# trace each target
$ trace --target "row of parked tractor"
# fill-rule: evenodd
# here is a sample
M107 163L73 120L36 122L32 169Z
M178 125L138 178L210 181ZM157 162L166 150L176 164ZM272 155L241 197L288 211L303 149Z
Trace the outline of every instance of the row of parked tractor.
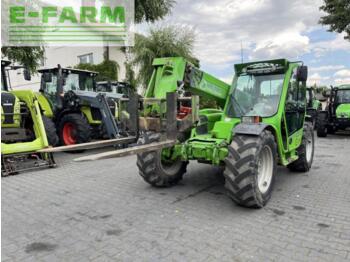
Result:
M272 192L278 164L284 166L295 172L307 172L311 169L314 153L314 128L320 137L350 127L350 85L337 87L324 94L327 99L327 106L322 109L321 103L314 97L313 89L306 87L308 68L301 63L280 59L236 64L232 86L199 69L181 57L156 58L151 66L155 69L143 97L130 90L129 84L118 82L96 82L96 72L59 67L38 70L41 80L39 91L23 90L13 90L10 85L8 70L18 70L20 66L11 66L10 61L1 61L2 82L1 103L1 131L2 175L5 176L29 169L56 166L53 153L64 151L76 152L97 147L114 146L114 150L79 158L75 161L90 161L136 154L139 173L146 182L156 187L166 187L174 185L182 179L190 160L222 167L228 196L237 204L248 207L263 207L268 201ZM216 102L212 108L203 108L201 98ZM24 68L24 78L30 79L28 72Z

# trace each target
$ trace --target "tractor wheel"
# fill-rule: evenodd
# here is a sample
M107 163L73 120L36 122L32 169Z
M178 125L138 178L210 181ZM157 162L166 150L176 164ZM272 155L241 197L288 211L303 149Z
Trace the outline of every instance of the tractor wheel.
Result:
M54 146L58 145L59 141L59 137L58 139L56 128L54 123L51 119L44 115L42 115L43 124L44 126L48 142L48 143L50 146Z
M303 136L302 143L298 149L297 148L297 153L299 158L295 161L288 165L288 168L292 171L301 172L305 172L309 171L312 165L314 154L314 133L312 127L310 123L305 122L304 127L304 132Z
M181 180L183 176L186 171L186 167L188 163L180 160L172 161L166 161L162 160L161 154L161 150L149 152L142 153L137 155L137 165L139 169L139 173L145 181L153 186L158 187L168 187L172 186L176 184ZM139 140L138 144L146 144L154 142L158 142L160 139L160 135L152 133L145 133L143 137Z
M327 116L323 114L318 114L317 121L317 136L320 137L327 137L328 130L327 125Z
M277 164L277 148L275 139L271 132L265 129L259 136L235 135L231 144L228 148L229 153L227 158L225 160L226 167L224 172L225 180L225 184L229 197L237 204L245 207L256 208L260 208L266 205L271 196L273 188Z
M60 142L63 145L69 145L78 144L82 143L89 142L91 138L91 133L90 126L87 121L85 117L80 114L76 113L71 113L73 114L68 114L63 116L59 122L59 128L58 126Z

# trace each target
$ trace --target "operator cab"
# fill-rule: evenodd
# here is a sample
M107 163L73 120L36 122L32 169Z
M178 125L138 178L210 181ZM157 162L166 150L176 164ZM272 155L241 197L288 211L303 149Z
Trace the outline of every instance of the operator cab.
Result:
M97 92L106 92L116 94L120 94L124 97L130 97L131 91L131 87L128 83L115 81L99 81L101 82L97 82L96 88Z
M350 103L350 85L348 86L344 86L335 89L337 94L335 99L335 103L338 104L346 104Z
M58 67L42 69L37 71L42 74L41 77L41 81L40 92L44 93L52 104L57 107L57 97L63 98L66 93L70 91L95 91L95 78L98 73L92 71L82 70L70 68L61 68L59 64ZM58 75L62 73L62 78ZM58 81L62 81L61 86Z
M277 113L285 76L285 71L284 67L278 64L266 63L256 63L243 68L233 83L234 87L234 90L231 95L231 99L229 103L228 112L228 116L240 118L244 116L251 116L270 117Z

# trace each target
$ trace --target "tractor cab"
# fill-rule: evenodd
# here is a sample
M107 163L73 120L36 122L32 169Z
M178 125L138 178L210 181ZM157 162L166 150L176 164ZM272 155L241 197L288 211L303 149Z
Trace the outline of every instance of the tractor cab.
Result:
M344 121L344 123L350 121L350 85L344 85L333 89L334 95L334 102L333 111L334 111L337 118Z
M128 83L115 81L99 81L101 82L97 82L96 88L97 92L103 92L117 94L121 95L121 97L130 97L131 91L132 91L131 87Z
M58 67L37 70L41 75L41 79L40 92L47 97L54 108L58 107L62 102L64 95L70 91L88 91L93 92L95 89L95 78L98 74L95 72L75 69L69 68L61 68L60 66L56 66Z

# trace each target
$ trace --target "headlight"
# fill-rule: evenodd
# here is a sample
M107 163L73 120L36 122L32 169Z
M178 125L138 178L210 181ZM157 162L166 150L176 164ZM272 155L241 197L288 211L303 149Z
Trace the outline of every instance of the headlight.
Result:
M260 123L262 120L263 119L259 116L243 116L241 120L242 123Z

